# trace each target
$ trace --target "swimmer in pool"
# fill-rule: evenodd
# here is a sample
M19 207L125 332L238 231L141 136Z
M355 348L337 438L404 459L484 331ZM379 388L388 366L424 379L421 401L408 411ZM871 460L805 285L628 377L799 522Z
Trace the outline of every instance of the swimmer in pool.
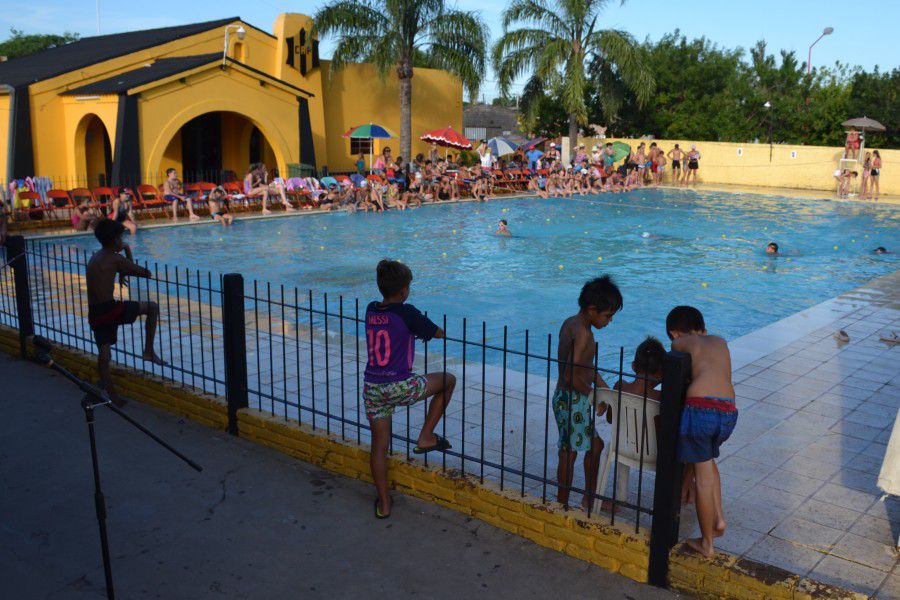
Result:
M779 248L778 244L774 242L769 242L765 249L765 253L770 255L779 254Z
M508 224L505 219L501 219L499 222L497 231L494 234L504 236L511 237L511 233L508 228Z
M887 254L889 253L884 246L880 246L875 249L872 251L876 254Z

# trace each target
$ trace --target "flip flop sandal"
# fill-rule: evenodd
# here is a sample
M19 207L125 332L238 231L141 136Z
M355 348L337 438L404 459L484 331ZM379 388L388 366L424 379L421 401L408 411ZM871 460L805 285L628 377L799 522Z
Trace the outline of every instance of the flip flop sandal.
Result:
M382 520L390 517L391 513L385 515L380 512L379 505L379 500L376 496L374 503L374 511L376 519Z
M452 448L451 444L447 439L440 436L441 435L436 435L437 442L432 446L427 447L423 448L423 447L416 446L413 451L414 454L425 454L425 453L437 450L442 451Z

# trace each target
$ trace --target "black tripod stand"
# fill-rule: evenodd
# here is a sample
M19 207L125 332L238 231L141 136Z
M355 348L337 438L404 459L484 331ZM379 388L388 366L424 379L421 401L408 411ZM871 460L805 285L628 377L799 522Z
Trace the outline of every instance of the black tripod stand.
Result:
M105 406L118 415L197 471L202 471L202 467L175 449L111 403L102 390L79 378L61 366L55 363L50 355L52 344L43 337L35 336L32 340L36 353L36 361L56 371L71 381L85 393L80 404L84 411L89 433L95 493L94 498L99 530L106 585L107 597L111 600L115 598L109 549L106 521L106 509L105 498L102 491L94 425L94 409L99 406Z

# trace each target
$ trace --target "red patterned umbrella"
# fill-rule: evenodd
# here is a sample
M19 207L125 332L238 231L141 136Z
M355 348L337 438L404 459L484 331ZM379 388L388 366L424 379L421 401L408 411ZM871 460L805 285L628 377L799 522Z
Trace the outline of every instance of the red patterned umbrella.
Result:
M465 150L473 149L472 143L461 134L455 131L452 127L448 127L423 134L420 139L426 141L435 143L439 146Z

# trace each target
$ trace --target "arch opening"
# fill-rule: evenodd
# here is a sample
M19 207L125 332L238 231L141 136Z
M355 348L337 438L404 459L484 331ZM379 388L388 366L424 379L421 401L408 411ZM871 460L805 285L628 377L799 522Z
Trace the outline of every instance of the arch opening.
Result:
M95 114L88 114L83 117L76 130L75 143L75 152L78 168L79 185L83 185L90 188L108 185L112 167L112 150L111 141L106 127L101 119Z

